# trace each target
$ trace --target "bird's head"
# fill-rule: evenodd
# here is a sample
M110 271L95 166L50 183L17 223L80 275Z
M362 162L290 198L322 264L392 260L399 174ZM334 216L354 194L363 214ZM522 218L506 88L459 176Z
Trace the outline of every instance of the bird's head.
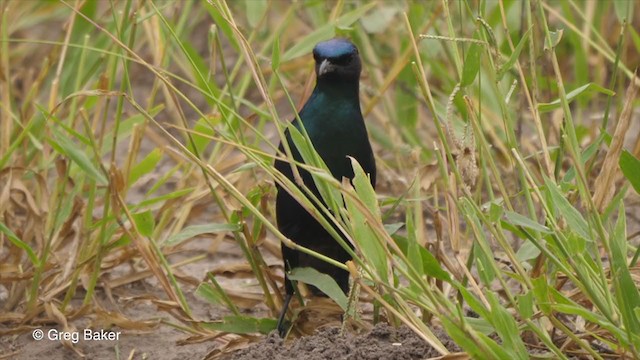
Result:
M336 38L330 40L318 43L313 50L313 55L315 62L315 69L318 80L325 79L348 80L358 80L361 72L361 62L359 56L358 50L354 44L348 40L343 38Z

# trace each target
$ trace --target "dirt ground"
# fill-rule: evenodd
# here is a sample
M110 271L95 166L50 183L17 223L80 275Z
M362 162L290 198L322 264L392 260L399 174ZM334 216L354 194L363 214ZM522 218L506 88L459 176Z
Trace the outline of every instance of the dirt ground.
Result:
M340 335L340 329L335 327L318 330L314 335L297 339L290 344L286 343L273 332L264 340L238 351L226 359L233 360L246 360L269 359L287 360L302 359L312 360L333 359L360 359L364 360L387 359L409 360L414 359L425 359L440 356L438 352L407 327L394 328L381 322L369 332L362 335ZM436 335L447 348L453 352L459 350L446 334L442 332L436 332Z
M341 334L339 328L335 327L320 329L313 335L299 338L285 342L274 332L260 340L230 354L215 356L220 345L215 341L184 345L176 344L186 337L184 333L167 326L159 326L154 330L143 333L138 333L112 329L115 332L121 331L118 341L84 341L83 329L79 329L80 339L75 347L89 359L157 359L164 360L199 359L216 357L226 360L242 360L275 359L287 360L302 359L314 360L329 359L396 359L400 360L427 359L441 355L406 327L394 328L381 322L369 332L361 335ZM12 337L7 335L0 340L0 359L12 359L35 360L45 356L50 359L77 359L82 357L58 341L44 339L39 341L34 340L30 332ZM437 331L436 335L450 351L454 352L460 349L442 332ZM50 327L41 327L47 337ZM141 313L146 310L138 309Z

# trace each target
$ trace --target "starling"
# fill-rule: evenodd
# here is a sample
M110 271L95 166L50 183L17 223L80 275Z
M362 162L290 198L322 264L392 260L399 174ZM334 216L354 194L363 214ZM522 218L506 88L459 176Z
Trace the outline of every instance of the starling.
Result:
M357 47L347 39L337 38L318 43L312 51L315 62L316 84L311 95L299 113L299 117L315 149L336 179L353 178L354 173L348 156L355 158L370 177L371 184L375 187L376 175L375 161L367 133L359 101L359 80L361 72L361 62ZM283 188L277 186L276 210L277 224L280 231L295 243L343 263L351 259L349 253ZM297 267L310 267L333 278L346 294L349 287L349 272L314 257L287 247L283 243L282 254L286 273ZM285 301L278 323L278 330L281 336L285 336L287 330L283 320L294 291L294 285L285 275ZM321 200L321 197L310 173L300 168L300 174L305 185ZM277 159L274 167L290 179L294 180L290 164ZM294 144L287 130L285 136L295 161L304 162ZM301 123L295 119L292 124L300 130ZM318 289L309 287L315 295L322 295ZM281 143L279 149L284 151Z

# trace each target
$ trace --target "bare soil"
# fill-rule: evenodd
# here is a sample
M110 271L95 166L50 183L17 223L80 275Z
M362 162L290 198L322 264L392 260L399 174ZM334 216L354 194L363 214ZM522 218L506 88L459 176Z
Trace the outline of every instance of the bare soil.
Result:
M375 360L391 359L400 360L425 359L440 356L438 352L407 327L394 328L384 323L379 323L369 332L362 335L340 334L340 329L335 327L318 330L314 335L299 338L289 343L285 342L274 332L262 341L255 343L244 349L238 351L227 359L233 360L252 360L263 359L294 360L301 359L314 360L331 359L338 360L342 359ZM447 348L452 352L460 350L444 332L437 331L436 335Z

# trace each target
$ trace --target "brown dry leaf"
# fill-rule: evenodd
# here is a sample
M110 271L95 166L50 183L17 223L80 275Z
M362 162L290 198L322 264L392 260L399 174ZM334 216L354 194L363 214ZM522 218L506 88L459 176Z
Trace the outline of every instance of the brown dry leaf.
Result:
M21 272L21 266L14 264L8 264L2 263L0 266L0 283L5 282L11 282L20 279L29 278Z
M226 263L214 267L210 272L214 275L218 275L248 277L254 278L253 272L250 265L245 261L238 261L236 262Z
M439 176L439 171L438 164L436 162L422 166L419 173L420 179L419 178L421 189L427 191L430 189L435 181Z
M132 215L128 209L125 201L119 193L116 192L112 193L114 211L117 213L121 211L125 214L133 228L134 231L129 231L124 224L119 220L118 223L123 231L131 238L133 243L149 268L153 273L167 295L172 299L174 303L179 304L178 297L167 276L155 252L147 240L140 235L135 226ZM110 179L110 183L115 181L117 183L118 180ZM116 177L118 175L110 174Z
M55 166L58 178L64 178L66 175L68 167L67 164L66 160L62 158L57 158L55 162Z
M255 342L259 341L261 337L256 337L248 335L242 336L227 334L224 338L227 342L221 346L217 347L206 355L202 360L212 360L222 358L229 354L241 349L245 348ZM233 337L229 340L226 340L228 337Z
M305 335L312 335L318 328L325 327L341 326L341 317L344 312L333 300L325 297L312 297L298 312L294 324L295 328Z
M187 338L176 341L176 344L181 346L202 343L206 342L215 341L219 343L227 343L223 340L225 335L229 335L231 334L226 334L222 332L217 332L219 331L213 332L209 331L208 333L204 334L198 333L194 335L187 337ZM198 322L194 322L194 324L198 324ZM207 329L203 331L208 331Z
M9 323L17 323L23 321L24 317L24 314L15 312L7 312L4 311L0 312L0 324Z
M279 240L273 237L267 237L263 243L261 244L262 248L272 255L279 259L281 259L281 246Z
M611 143L600 172L595 182L593 200L595 207L599 212L603 212L615 193L616 189L615 182L620 173L618 166L618 160L622 151L625 136L629 129L634 106L633 104L638 92L638 87L635 81L631 81L627 90L624 106L619 118Z
M13 173L9 172L9 177L8 179L2 188L0 192L0 216L4 217L3 215L9 206L9 202L11 185L12 174ZM2 175L3 175L0 171L0 179Z
M144 294L131 296L116 290L116 291L113 292L118 296L119 301L125 303L140 301L150 301L158 299L156 298L158 297L148 294Z
M237 306L244 309L250 309L264 302L265 296L262 292L258 290L254 291L247 291L247 289L243 289L225 288L225 291L233 303Z
M73 202L73 206L71 212L63 224L59 231L59 238L57 243L52 246L53 250L55 251L59 249L75 237L77 238L77 232L72 228L78 219L81 219L82 213L84 206L84 202L80 197L75 197Z
M121 286L139 281L144 279L152 275L152 271L146 270L144 271L130 273L124 276L118 278L112 279L103 279L104 288L115 289Z
M27 333L31 332L34 330L40 328L36 326L25 325L21 325L19 326L13 326L6 329L0 329L0 336L4 336Z
M52 302L45 302L44 305L45 310L49 317L51 318L63 327L63 332L77 332L77 328L74 326L69 324L66 317L64 315ZM80 351L79 349L75 348L71 340L67 340L61 339L60 341L63 346L75 352L79 356L84 358L85 354Z
M95 311L96 319L94 320L93 325L104 329L109 328L112 326L117 326L123 329L142 331L151 331L157 328L160 322L159 320L133 320L126 317L122 313L108 311L96 306Z
M113 163L109 170L109 180L113 189L114 189L116 193L121 194L125 189L125 184L124 177L121 170Z
M185 284L188 284L192 286L197 286L202 282L196 278L192 276L181 274L176 271L174 274L174 277L181 282Z
M33 196L26 185L20 180L14 178L11 183L11 189L14 193L12 196L14 199L16 205L29 211L30 215L35 215L36 218L41 218L44 210L40 208L36 202ZM16 201L17 193L21 194L25 198L18 201Z
M162 300L157 298L153 298L149 300L154 304L161 310L165 311L169 311L173 310L180 309L180 305L177 302L168 300Z
M67 319L71 321L73 321L77 319L87 315L93 312L93 308L94 307L89 304L84 304L79 307L73 308L68 310L67 313Z
M458 253L462 251L460 228L461 228L459 216L460 212L457 206L457 202L453 194L457 194L457 184L455 178L450 176L449 191L446 195L445 200L447 205L446 209L448 230L451 249L456 253Z

